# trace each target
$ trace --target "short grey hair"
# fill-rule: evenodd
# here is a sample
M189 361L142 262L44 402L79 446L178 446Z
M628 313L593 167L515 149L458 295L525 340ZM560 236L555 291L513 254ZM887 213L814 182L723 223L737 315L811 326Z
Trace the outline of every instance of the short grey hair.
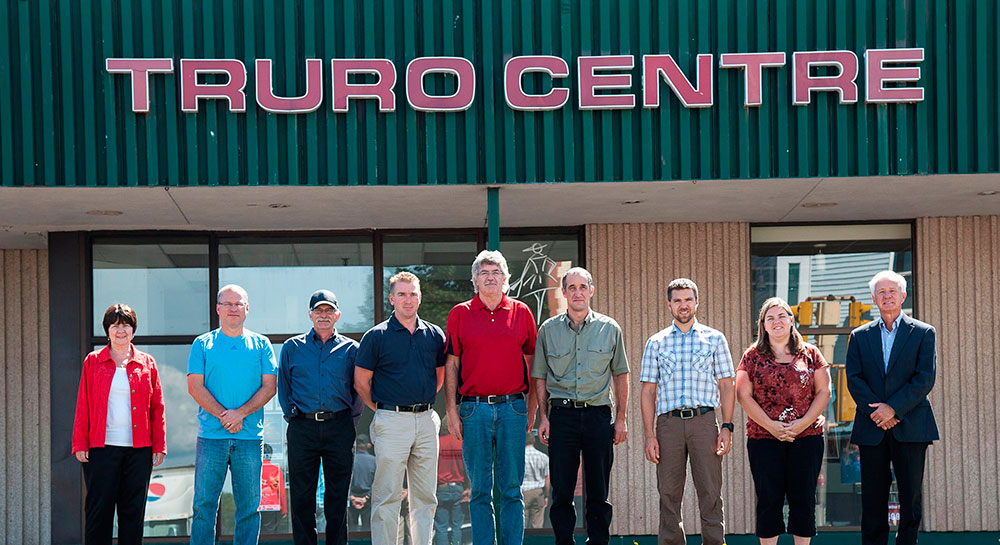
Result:
M249 300L247 291L242 287L236 284L229 284L220 288L217 294L217 303L220 303L223 293L228 292L234 292L238 294L242 297L243 301L248 303L248 299Z
M561 279L561 286L564 291L566 288L567 278L572 275L577 275L583 277L587 281L589 286L593 288L593 281L591 273L583 267L572 267L564 273Z
M887 270L876 273L869 283L870 292L874 300L875 292L875 288L876 284L884 280L889 280L896 284L901 293L907 293L907 281L902 275L890 270Z
M482 266L488 264L498 266L501 270L504 276L504 280L502 288L503 293L507 293L510 287L509 282L510 275L507 261L500 251L496 251L484 250L478 254L473 263L471 269L471 279L474 287L474 291L478 293L478 289L476 286L476 278Z

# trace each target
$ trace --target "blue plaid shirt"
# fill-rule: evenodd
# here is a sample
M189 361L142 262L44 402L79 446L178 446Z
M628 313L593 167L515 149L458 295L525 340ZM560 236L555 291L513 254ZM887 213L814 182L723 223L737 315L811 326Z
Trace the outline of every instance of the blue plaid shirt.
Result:
M735 376L732 357L725 336L720 332L695 321L690 331L685 334L673 325L653 335L646 343L642 359L640 381L657 384L657 415L679 408L705 406L718 407L720 402L718 384L719 379Z

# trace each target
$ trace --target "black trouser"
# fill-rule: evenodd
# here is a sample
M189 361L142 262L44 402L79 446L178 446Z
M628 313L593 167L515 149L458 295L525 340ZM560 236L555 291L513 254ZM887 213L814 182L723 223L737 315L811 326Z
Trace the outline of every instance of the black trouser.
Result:
M353 447L355 439L355 426L349 410L338 412L332 419L320 422L303 418L292 418L287 427L288 463L293 540L296 545L315 545L318 541L316 526L316 494L320 464L322 461L325 484L324 510L327 523L326 530L326 545L347 545L347 503L353 463Z
M612 514L612 507L608 500L610 474L613 461L613 441L614 435L610 406L581 408L552 408L549 413L550 428L549 451L552 498L550 517L556 545L572 545L574 541L573 534L576 522L574 495L581 454L583 458L583 481L586 501L584 511L588 536L587 545L607 545Z
M862 490L862 545L886 545L889 536L888 513L889 492L893 476L890 470L890 462L896 476L900 508L900 518L896 538L896 545L911 545L917 543L917 536L922 516L922 484L927 443L908 443L896 441L891 432L886 432L881 443L875 446L859 446Z
M756 491L756 537L769 538L785 533L783 509L786 498L789 507L788 533L802 537L816 536L815 511L817 482L825 450L825 443L822 435L796 438L793 442L784 442L777 439L747 439L748 457Z
M118 514L118 544L142 544L143 527L148 488L152 469L152 447L135 448L131 447L107 446L89 449L89 462L83 464L86 489L85 510L86 521L85 532L85 545L110 545L112 541L115 509Z

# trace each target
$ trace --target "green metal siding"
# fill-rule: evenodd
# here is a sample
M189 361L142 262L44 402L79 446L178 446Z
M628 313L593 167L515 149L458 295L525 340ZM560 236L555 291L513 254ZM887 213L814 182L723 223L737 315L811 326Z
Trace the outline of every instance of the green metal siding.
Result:
M7 0L0 3L0 186L366 185L393 185L812 177L997 172L1000 168L999 4L991 0L816 1L772 0L585 1L495 0L252 1L110 0L41 1ZM405 65L416 56L469 57L477 69L476 99L471 109L458 113L424 113L411 110L405 99ZM503 93L503 65L512 55L556 55L568 61L571 75L556 85L570 87L570 102L555 112L518 112L506 106ZM810 106L791 106L791 51L850 49L859 55L859 104L839 105L834 93L818 93ZM684 109L663 83L659 109L641 108L641 54L671 53L691 78L697 53L715 54L715 105L707 109ZM225 101L201 101L197 115L179 112L179 58L238 58L248 67L247 113L229 113ZM923 103L902 105L864 105L864 49L925 47L922 69ZM329 58L386 57L397 65L396 112L378 113L374 101L352 101L349 114L331 111ZM624 111L578 111L575 61L579 55L636 54L632 91L640 106ZM274 58L276 93L287 95L303 93L305 58L324 59L324 100L318 112L295 115L266 113L254 103L254 58ZM128 77L105 72L107 57L174 57L175 74L151 76L151 113L132 113ZM718 53L785 50L788 65L764 71L764 106L744 109L742 70L718 70ZM541 91L541 79L528 76L528 87Z

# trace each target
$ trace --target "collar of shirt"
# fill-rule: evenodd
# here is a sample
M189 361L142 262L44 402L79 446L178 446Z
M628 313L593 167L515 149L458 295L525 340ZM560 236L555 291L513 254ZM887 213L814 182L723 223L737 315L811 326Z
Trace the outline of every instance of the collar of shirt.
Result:
M593 321L595 317L593 309L588 309L588 313L581 323L580 329L575 329L573 320L569 317L568 311L560 315L560 319L564 322L566 326L575 332L580 332L585 326Z
M388 326L392 328L397 331L405 331L409 332L408 328L400 322L393 311L388 321ZM418 316L416 319L416 326L415 331L425 329L427 328L426 323Z
M894 333L898 328L901 321L903 314L901 310L898 316L893 322L892 330L890 332L880 314L878 321L879 327L883 330L888 333Z
M471 309L476 310L490 310L482 300L479 294L476 294L471 303ZM509 310L513 307L510 299L505 292L501 298L500 302L494 310Z
M697 321L696 317L691 320L693 321L691 329L686 333L682 332L675 323L672 323L666 335L678 334L676 335L686 336L691 334L695 332L701 328L701 324Z
M316 332L314 328L311 328L307 336L311 341L320 346L322 346L331 341L335 342L339 335L338 331L335 329L330 337L325 341L322 340Z

